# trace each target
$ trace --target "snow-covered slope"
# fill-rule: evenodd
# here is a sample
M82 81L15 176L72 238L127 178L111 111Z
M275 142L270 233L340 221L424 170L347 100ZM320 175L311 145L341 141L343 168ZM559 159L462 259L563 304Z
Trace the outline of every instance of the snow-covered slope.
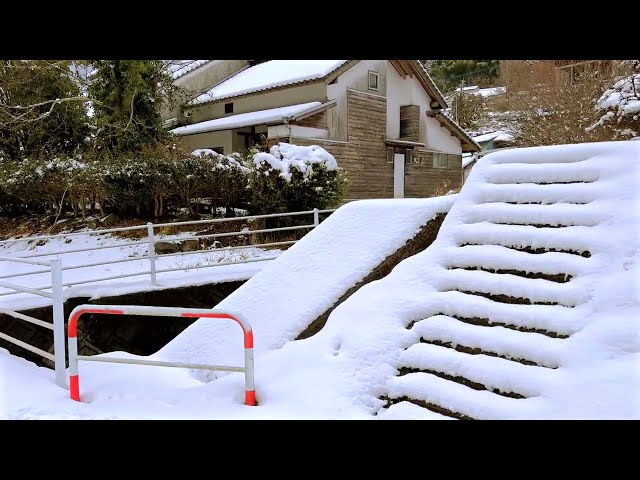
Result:
M251 324L254 331L256 354L279 347L296 338L308 325L325 312L348 290L362 280L387 258L415 236L426 223L440 213L447 213L457 196L450 196L422 199L365 200L348 203L339 209L283 254L219 304L216 308L241 312ZM240 335L236 325L223 323L213 323L207 319L194 323L157 354L161 358L198 363L241 362L243 353L231 339Z

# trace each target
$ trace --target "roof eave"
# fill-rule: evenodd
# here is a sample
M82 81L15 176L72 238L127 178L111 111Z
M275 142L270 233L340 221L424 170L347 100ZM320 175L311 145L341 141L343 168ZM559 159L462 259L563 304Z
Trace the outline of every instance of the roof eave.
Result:
M312 107L304 111L286 118L288 122L296 122L317 114L327 110L336 106L338 101L334 99L324 103L318 106Z
M419 80L425 89L436 103L437 105L431 107L436 108L444 109L449 107L444 96L430 76L420 61L416 60L408 60L409 67L414 70Z
M264 125L269 126L286 124L286 118L282 117L284 118L268 121L257 121L254 123L252 122L244 125L238 126L219 128L213 128L191 133L180 134L175 132L174 135L179 136L188 136L221 131L232 130L239 128L251 127L253 126Z
M444 126L455 136L461 141L462 153L477 152L481 151L481 147L470 137L466 131L452 119L447 116L439 110L426 111L426 115L431 118L435 118L437 120Z

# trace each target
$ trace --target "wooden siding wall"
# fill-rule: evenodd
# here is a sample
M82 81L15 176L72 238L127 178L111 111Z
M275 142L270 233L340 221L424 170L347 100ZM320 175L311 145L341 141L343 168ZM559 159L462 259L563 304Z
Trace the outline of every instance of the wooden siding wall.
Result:
M386 98L352 90L347 91L347 105L348 143L342 143L313 139L293 137L290 142L299 145L318 145L324 148L334 156L350 181L350 186L344 198L355 199L378 198L393 198L393 164L386 162L386 147L384 141L386 133Z
M316 128L327 129L327 114L326 110L296 122L296 124L300 126Z
M462 187L462 159L461 155L447 154L448 165L447 168L433 168L433 153L418 150L414 150L412 165L405 165L405 197L409 198L426 197L433 196L437 186L443 182L448 182L447 190L454 190Z
M420 125L420 105L405 105L400 107L400 139L409 141L418 142L420 141L419 137Z

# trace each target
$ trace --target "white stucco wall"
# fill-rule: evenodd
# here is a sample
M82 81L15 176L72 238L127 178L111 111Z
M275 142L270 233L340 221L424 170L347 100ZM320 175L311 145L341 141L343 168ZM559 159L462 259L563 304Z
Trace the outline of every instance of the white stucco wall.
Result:
M423 119L421 117L421 130L424 121L426 125L426 140L427 148L451 154L462 155L462 148L460 140L456 137L454 137L448 129L442 126L438 120L426 117L426 114Z
M426 144L426 148L451 154L461 155L462 149L460 140L453 136L448 129L442 127L438 121L427 117L426 112L431 109L430 105L432 100L416 78L406 77L402 78L390 62L386 61L387 97L387 138L396 139L400 138L400 107L406 105L420 105L420 120L419 141Z
M192 135L184 135L177 138L189 149L210 148L214 148L222 146L224 149L224 154L234 152L233 137L233 132L229 130L225 131L211 132Z

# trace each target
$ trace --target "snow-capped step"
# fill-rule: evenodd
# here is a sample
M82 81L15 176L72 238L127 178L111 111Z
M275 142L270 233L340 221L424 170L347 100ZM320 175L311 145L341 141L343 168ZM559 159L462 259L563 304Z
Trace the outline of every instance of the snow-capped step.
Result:
M431 403L424 400L420 400L404 396L392 398L386 396L381 398L387 405L386 412L393 412L397 416L406 409L410 409L406 405L411 405L416 407L410 411L415 415L415 409L423 409L425 417L429 415L438 415L451 420L474 420L474 418L449 409L435 403ZM400 407L401 411L399 413L396 407Z
M454 420L456 418L441 414L407 401L403 401L399 403L394 404L378 413L378 418L384 420Z
M510 270L519 271L521 276L532 274L549 275L554 281L563 282L580 275L594 265L594 261L584 257L571 254L554 252L545 252L537 254L533 254L498 245L471 245L463 247L454 247L446 248L447 268L481 268L485 270L505 271Z
M511 202L519 204L536 203L544 205L557 203L580 204L588 204L597 198L599 189L597 184L580 183L569 186L560 184L539 185L532 183L524 183L520 184L479 184L474 195L474 199L478 204L500 202Z
M471 243L463 243L458 247L462 248L478 246L498 246L507 248L513 251L534 255L549 253L558 253L570 255L573 255L584 258L591 258L591 252L587 250L573 250L549 248L548 247L532 248L528 246L521 247L521 246L508 245L473 243Z
M422 339L429 341L438 341L448 345L452 348L470 354L480 354L497 356L512 361L551 368L556 368L560 365L562 356L563 340L536 333L526 333L498 326L491 327L468 324L450 316L438 315L415 323L410 331L416 335L416 343Z
M573 277L569 275L561 273L559 274L549 274L538 272L523 272L519 270L499 269L490 269L477 266L473 267L462 267L450 266L446 269L450 270L461 269L471 271L481 271L493 274L504 275L513 275L531 279L541 279L558 283L568 283Z
M542 279L532 279L510 274L495 274L478 270L451 269L444 272L440 275L436 283L437 287L442 291L457 290L463 292L473 292L477 294L487 294L491 296L520 299L511 303L564 305L568 307L572 307L588 300L589 296L580 281L559 284ZM493 301L502 301L497 298Z
M471 388L439 377L428 373L419 372L403 376L393 377L388 383L388 398L392 400L403 400L410 399L424 402L429 405L434 405L442 409L439 413L451 416L460 416L476 419L492 419L525 418L529 416L540 402L539 397L520 399L506 397L484 390L475 390Z
M468 386L476 390L487 390L496 394L516 398L524 398L540 395L545 383L553 379L554 371L545 367L529 366L496 357L484 355L470 355L453 349L426 343L417 343L400 354L399 363L400 367L418 371L426 371L430 373Z
M518 184L525 183L548 184L569 184L583 182L596 182L600 176L598 166L591 161L584 162L580 162L561 164L552 163L532 164L501 164L489 165L485 167L485 174L486 182L492 184Z
M456 317L462 321L479 325L496 325L519 330L540 333L553 337L566 337L581 329L584 324L584 315L579 308L572 308L556 305L535 305L500 303L488 299L478 295L467 294L459 291L438 292L429 307L424 309L423 319L440 314Z
M459 245L498 245L509 247L527 248L534 250L565 252L576 252L580 254L587 252L593 253L594 249L600 249L604 242L590 227L580 226L572 226L563 228L543 229L525 225L505 225L485 223L477 223L473 224L462 224L455 226L454 237Z
M504 203L488 203L476 205L470 205L466 211L466 223L490 222L494 224L529 225L535 225L549 227L580 226L590 227L599 224L606 216L606 212L601 211L581 205L567 204L537 205L515 205Z

